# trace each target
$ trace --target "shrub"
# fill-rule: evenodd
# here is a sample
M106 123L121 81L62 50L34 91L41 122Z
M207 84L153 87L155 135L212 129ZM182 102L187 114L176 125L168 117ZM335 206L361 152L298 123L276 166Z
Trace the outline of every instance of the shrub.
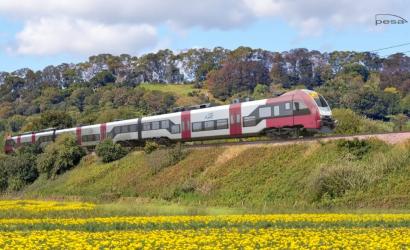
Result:
M45 173L49 177L54 177L65 172L73 167L78 164L81 159L85 154L84 149L77 145L76 139L73 135L69 134L63 134L57 137L54 143L50 144L45 148L45 152L38 157L37 161L37 167L40 173Z
M335 133L340 134L346 134L346 135L362 133L388 132L392 131L391 125L385 122L379 121L375 121L361 116L349 109L333 109L333 114L335 119L339 121L335 129Z
M153 141L146 141L144 148L144 152L147 154L150 154L151 153L159 148L159 144Z
M106 163L114 161L120 159L126 155L127 154L127 150L117 143L114 143L111 139L107 139L97 145L96 150L96 154L101 158L102 162Z
M324 167L313 173L310 179L310 191L313 196L314 200L318 201L327 198L334 199L342 196L348 191L355 188L359 188L364 186L366 182L366 178L364 177L362 173L357 167L350 165L346 165L342 166L336 166Z
M38 175L35 158L36 158L36 152L41 149L34 145L24 147L20 148L15 154L11 156L7 156L1 159L0 168L0 191L4 191L8 189L12 191L18 191L24 187L24 186L33 182L37 179Z
M344 139L336 141L336 144L339 150L346 152L352 155L353 156L353 160L357 159L358 160L362 159L370 150L372 145L371 144L368 140L360 140L356 138L352 139L354 140L344 140Z

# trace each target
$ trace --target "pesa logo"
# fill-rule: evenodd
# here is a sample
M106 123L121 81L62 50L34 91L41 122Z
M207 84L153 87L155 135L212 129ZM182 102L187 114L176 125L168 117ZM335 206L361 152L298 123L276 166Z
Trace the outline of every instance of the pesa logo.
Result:
M399 16L392 14L376 14L375 17L375 25L390 24L404 24L408 22L407 20Z

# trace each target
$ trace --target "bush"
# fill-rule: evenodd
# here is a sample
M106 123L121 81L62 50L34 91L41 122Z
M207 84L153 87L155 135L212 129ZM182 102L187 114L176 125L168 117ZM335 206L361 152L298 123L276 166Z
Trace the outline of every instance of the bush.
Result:
M42 150L36 145L31 145L24 147L20 148L15 154L11 156L7 156L1 159L0 166L0 191L4 191L8 189L12 191L17 191L21 190L24 186L33 182L37 179L38 175L35 158L36 158L36 152L40 152Z
M313 196L314 200L319 201L319 200L328 198L333 199L343 196L346 192L352 189L363 187L366 183L366 179L358 168L349 164L344 166L333 166L321 168L317 171L313 173L310 179L310 191Z
M347 135L363 133L389 132L392 131L391 125L385 122L379 121L375 121L361 116L349 109L333 109L332 111L335 119L339 121L335 129L335 134L342 134Z
M365 140L360 140L356 138L352 139L354 140L346 140L342 139L337 141L336 144L339 150L343 152L348 153L353 156L353 160L359 160L363 158L370 150L372 145L369 141Z
M144 152L147 154L150 154L151 153L159 148L159 144L153 141L146 141L144 148Z
M101 158L102 162L106 163L114 161L120 159L126 155L127 154L127 150L117 143L114 143L111 139L107 139L97 145L96 150L96 154Z
M61 174L65 172L73 167L78 164L81 159L85 154L84 148L78 146L74 136L70 134L63 134L58 136L55 142L48 145L45 149L44 153L39 156L37 160L37 167L40 173L46 174L49 178Z

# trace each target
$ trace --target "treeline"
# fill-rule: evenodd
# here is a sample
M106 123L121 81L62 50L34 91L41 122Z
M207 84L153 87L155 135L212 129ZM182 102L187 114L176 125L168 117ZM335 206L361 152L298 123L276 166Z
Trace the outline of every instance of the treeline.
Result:
M114 56L105 54L91 57L88 62L77 64L65 64L47 67L42 71L34 72L26 68L17 72L0 74L0 132L13 133L36 130L52 127L59 128L124 119L162 112L169 112L183 96L174 93L146 90L143 86L145 82L166 83L191 83L202 92L209 92L208 96L194 91L190 93L192 104L212 101L229 103L233 98L243 97L264 98L296 88L306 88L316 90L325 96L333 108L350 109L359 114L373 119L384 120L401 120L405 123L410 111L410 58L402 54L395 54L383 59L372 53L342 52L323 53L301 49L297 49L281 53L243 47L232 51L221 48L211 50L201 49L192 49L175 55L171 50L164 50L137 58L128 55Z

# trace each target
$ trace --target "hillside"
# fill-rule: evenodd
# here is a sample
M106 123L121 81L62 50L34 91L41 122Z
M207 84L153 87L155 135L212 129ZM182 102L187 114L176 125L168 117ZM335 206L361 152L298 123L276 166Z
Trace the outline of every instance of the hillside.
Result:
M243 146L217 147L202 149L190 149L185 159L174 165L169 166L163 165L166 155L164 150L155 151L149 155L142 152L133 152L121 160L104 165L93 155L86 156L77 167L53 180L48 180L42 177L23 190L22 195L28 197L73 197L96 201L112 201L122 197L134 197L141 200L177 202L188 205L221 206L274 209L290 209L297 210L323 208L347 209L358 208L374 209L381 208L410 209L410 143L391 145L373 139L365 141L354 141L350 143L343 141L325 143L321 142L283 146Z
M103 54L90 57L88 61L77 64L65 64L50 66L35 72L29 69L0 73L0 133L17 133L53 127L62 128L144 116L160 112L169 112L175 107L206 103L229 103L234 99L248 97L252 99L261 99L271 97L296 88L306 88L316 90L326 98L332 108L346 108L372 119L385 121L401 119L405 123L410 113L409 79L410 75L410 57L399 53L384 58L369 52L340 51L328 52L311 51L301 48L283 52L276 52L246 47L239 47L233 51L221 48L207 49L191 49L177 54L170 50L164 50L140 56Z

